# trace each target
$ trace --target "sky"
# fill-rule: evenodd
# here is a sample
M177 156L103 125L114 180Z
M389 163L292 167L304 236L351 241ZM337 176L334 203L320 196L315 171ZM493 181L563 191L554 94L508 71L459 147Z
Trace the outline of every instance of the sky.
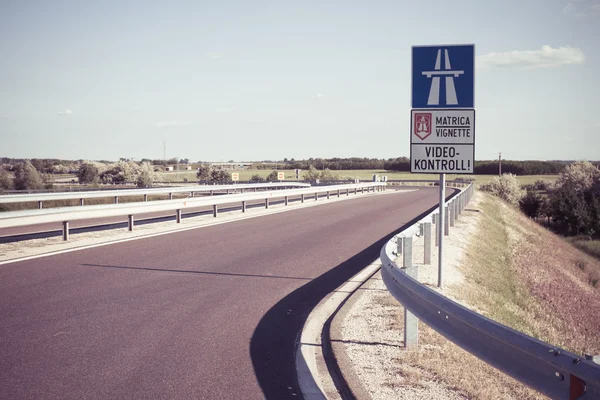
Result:
M114 160L122 157L162 159L166 142L166 156L208 161L360 157L386 158L410 156L411 48L415 45L475 43L476 160L495 159L501 151L503 159L600 159L600 0L566 0L340 1L110 1L52 1L0 0L0 157Z

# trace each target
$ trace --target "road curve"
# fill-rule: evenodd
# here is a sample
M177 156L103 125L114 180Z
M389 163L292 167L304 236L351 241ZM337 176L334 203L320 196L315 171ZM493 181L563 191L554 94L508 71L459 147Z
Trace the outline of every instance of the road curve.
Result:
M400 228L437 203L437 188L422 188L417 191L359 198L167 235L94 248L0 266L0 398L91 399L152 398L205 399L270 399L301 398L295 377L293 352L295 340L312 308L328 293L376 258L382 243Z

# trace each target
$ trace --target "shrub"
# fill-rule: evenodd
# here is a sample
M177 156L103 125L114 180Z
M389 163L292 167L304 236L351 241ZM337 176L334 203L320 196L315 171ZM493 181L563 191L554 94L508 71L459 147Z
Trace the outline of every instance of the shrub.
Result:
M273 182L277 182L278 180L278 171L274 170L266 177L266 181Z
M44 186L41 178L37 170L33 166L29 160L26 160L25 162L17 164L15 168L14 187L18 190L25 190L40 189Z
M304 172L304 179L307 180L311 181L319 179L321 175L319 170L318 170L312 165L310 165L310 166L306 172Z
M524 192L521 188L515 174L504 174L499 177L495 177L490 183L481 185L480 190L490 193L501 198L514 205L518 205L520 199L524 196Z
M250 179L250 182L264 182L265 180L262 176L258 174L254 174Z
M549 190L552 186L552 183L547 181L541 180L537 180L533 185L533 189L536 190L541 191L545 191Z

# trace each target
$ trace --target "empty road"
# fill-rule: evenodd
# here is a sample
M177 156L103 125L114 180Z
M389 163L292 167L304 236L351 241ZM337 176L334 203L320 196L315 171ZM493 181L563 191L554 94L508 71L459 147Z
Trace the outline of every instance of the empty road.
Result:
M328 293L378 257L382 245L392 234L437 203L438 188L421 188L417 191L364 197L172 234L94 248L0 266L0 399L119 399L130 398L167 399L270 399L301 398L294 370L294 343L310 311Z

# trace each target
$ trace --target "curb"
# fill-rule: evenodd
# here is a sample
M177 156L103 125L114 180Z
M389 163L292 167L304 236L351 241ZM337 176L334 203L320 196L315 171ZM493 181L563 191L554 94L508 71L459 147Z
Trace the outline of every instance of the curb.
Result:
M334 354L330 340L330 329L332 322L336 315L355 292L367 281L381 269L381 261L377 259L351 278L322 300L309 315L300 335L296 350L296 368L299 386L304 398L312 400L323 399L354 399L355 397L345 379Z

